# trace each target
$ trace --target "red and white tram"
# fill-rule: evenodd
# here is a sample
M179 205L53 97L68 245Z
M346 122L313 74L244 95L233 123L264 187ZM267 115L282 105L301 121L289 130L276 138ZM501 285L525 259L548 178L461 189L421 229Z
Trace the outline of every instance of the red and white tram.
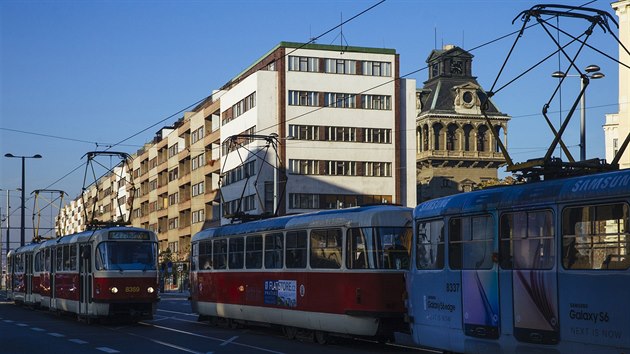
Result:
M76 313L79 318L88 319L110 317L121 317L135 320L151 318L155 313L158 300L157 238L154 233L143 229L126 227L112 227L87 231L50 240L40 243L33 243L8 252L8 298L17 303L48 308L53 311Z
M403 320L406 311L404 303L405 289L404 274L408 267L412 209L390 205L379 205L303 214L230 225L203 230L192 238L191 280L191 297L193 311L199 314L201 320L225 319L230 323L242 323L255 322L281 326L286 335L291 338L299 332L314 335L319 342L325 341L328 334L374 337L381 339L391 339L395 331L405 331L408 327Z

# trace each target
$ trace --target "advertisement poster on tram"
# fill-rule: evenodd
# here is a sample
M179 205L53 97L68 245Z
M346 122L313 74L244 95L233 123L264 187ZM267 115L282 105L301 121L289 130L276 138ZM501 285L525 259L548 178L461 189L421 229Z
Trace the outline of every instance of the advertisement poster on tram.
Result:
M294 280L266 280L264 286L264 303L266 304L287 307L297 307L296 285L298 283Z

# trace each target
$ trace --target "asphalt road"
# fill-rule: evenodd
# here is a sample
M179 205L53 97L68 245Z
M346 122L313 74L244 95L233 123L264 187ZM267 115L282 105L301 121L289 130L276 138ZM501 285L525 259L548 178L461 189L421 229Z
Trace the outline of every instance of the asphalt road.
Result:
M289 340L277 329L254 326L234 329L197 322L197 315L192 313L186 293L163 293L157 314L153 320L140 322L135 324L121 323L102 323L88 324L78 321L72 316L58 315L45 311L17 306L5 300L4 292L0 292L0 354L28 354L115 353L198 353L203 354L236 353L251 353L262 354L269 353L330 354L381 353L433 353L415 348L396 345L384 345L373 342L344 338L336 339L332 344L320 345L307 338L296 340Z

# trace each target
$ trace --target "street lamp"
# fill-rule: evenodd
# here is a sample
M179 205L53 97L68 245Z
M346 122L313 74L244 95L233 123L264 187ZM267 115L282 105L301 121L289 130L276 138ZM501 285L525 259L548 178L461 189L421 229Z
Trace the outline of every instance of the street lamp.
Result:
M22 162L22 176L21 199L21 226L20 230L21 234L20 239L20 246L24 246L25 242L25 158L42 158L41 154L37 154L32 156L17 156L10 153L6 153L4 157L13 158L21 158Z
M5 253L7 256L10 248L10 228L11 230L10 221L11 210L10 203L10 192L13 191L22 191L20 190L22 189L19 188L15 189L8 189L6 190L7 194L6 201L6 217L5 219L7 223L6 226L6 248ZM2 253L1 251L2 247L0 247L0 261L1 262L2 258ZM0 273L1 273L2 268L1 264L0 262ZM1 192L4 189L0 189ZM4 221L5 220L1 220L0 222ZM1 241L0 244L1 246ZM1 285L1 280L0 283Z
M560 71L553 72L551 77L562 79L566 77L580 77L580 92L584 91L584 87L589 84L589 79L599 79L605 77L604 73L599 72L600 67L596 65L589 65L584 69L585 73L578 75L565 74L567 73ZM581 99L580 131L580 161L586 161L586 134L585 130L586 110L586 92L583 92Z

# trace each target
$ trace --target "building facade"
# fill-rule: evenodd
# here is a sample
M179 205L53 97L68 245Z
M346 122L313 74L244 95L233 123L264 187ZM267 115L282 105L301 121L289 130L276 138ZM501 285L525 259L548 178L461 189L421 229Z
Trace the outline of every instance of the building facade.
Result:
M619 112L606 115L606 122L603 127L605 136L605 146L606 160L611 163L626 138L630 133L630 69L623 65L619 65ZM630 0L624 0L615 2L611 4L619 19L619 41L624 44L626 48L630 48ZM630 147L627 147L619 162L619 168L630 168ZM630 56L620 44L619 49L619 62L626 64L630 63Z
M500 112L481 87L472 74L472 55L459 47L448 45L440 50L433 50L427 60L429 71L428 79L416 95L416 142L418 197L418 202L471 190L479 183L497 178L497 170L505 161L494 134L490 131L480 106L487 101L487 114L497 135L507 148L507 126L510 116Z
M415 158L414 154L415 80L400 80L399 75L399 58L395 50L282 42L171 126L161 128L153 139L131 157L129 170L122 164L90 186L77 198L62 209L57 221L66 234L83 231L91 218L106 222L126 220L130 212L132 225L157 232L159 239L159 250L174 262L185 263L189 257L191 236L205 227L232 222L239 213L255 217L262 215L295 213L376 203L394 203L415 207Z
M224 217L239 213L256 214L297 213L321 209L333 209L373 203L393 203L415 206L415 178L413 164L412 132L414 80L399 80L399 58L393 49L382 49L282 42L245 71L223 87L221 100L222 122L221 131L223 176L221 189ZM268 149L268 137L275 137L278 152Z

